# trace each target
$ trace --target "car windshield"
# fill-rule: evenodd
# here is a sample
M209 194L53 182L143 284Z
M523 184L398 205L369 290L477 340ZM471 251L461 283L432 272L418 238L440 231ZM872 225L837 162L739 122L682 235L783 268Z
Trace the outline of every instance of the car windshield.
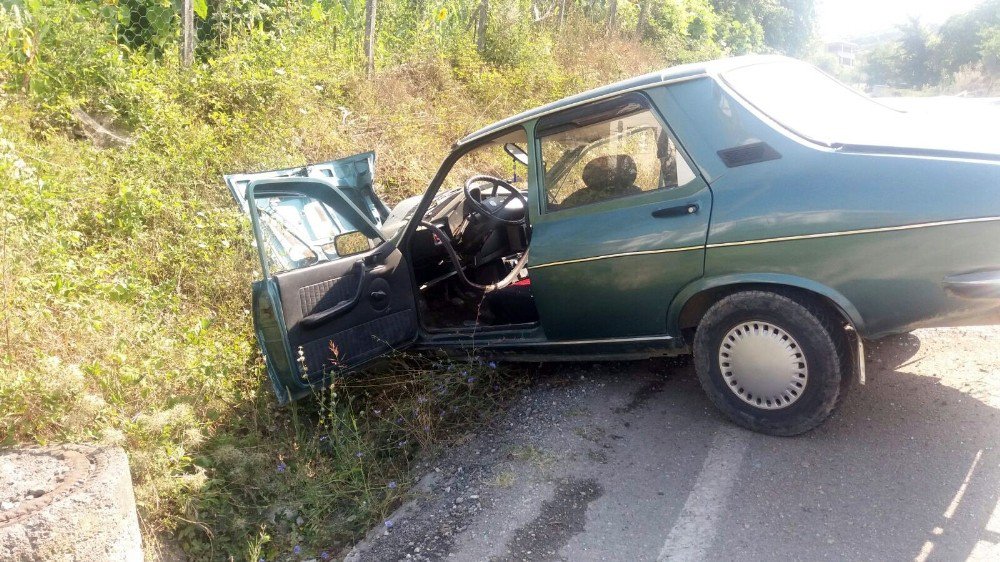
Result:
M805 138L828 145L849 140L857 136L858 132L881 123L886 125L898 119L902 112L887 107L839 82L810 65L793 61L781 61L750 65L723 73L724 80L752 105L786 128Z

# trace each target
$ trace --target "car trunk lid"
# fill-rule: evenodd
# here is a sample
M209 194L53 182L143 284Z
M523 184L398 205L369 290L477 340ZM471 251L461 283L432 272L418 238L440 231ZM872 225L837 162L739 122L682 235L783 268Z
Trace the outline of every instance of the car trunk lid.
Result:
M899 111L899 113L883 115L884 119L869 122L830 145L845 150L855 151L908 154L947 157L963 157L1000 160L1000 141L995 132L1000 125L1000 105L993 99L939 97L935 98L885 98L878 101Z

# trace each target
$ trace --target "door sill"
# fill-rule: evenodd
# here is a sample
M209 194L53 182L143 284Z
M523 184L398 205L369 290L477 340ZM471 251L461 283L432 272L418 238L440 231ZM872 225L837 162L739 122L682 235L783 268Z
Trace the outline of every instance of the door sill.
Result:
M417 344L418 348L444 350L465 350L472 349L485 355L495 355L514 360L636 359L659 356L686 354L689 350L683 340L665 335L634 337L584 339L550 341L545 338L540 329L523 331L509 330L499 332L425 337Z

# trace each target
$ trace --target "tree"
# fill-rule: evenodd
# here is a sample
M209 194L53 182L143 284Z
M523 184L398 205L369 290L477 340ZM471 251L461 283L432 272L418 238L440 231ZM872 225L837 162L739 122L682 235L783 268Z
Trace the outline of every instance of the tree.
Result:
M364 47L364 52L366 59L366 68L367 76L371 77L374 72L375 42L375 28L376 22L377 0L365 0L365 24Z
M995 25L983 30L980 34L981 41L980 46L980 52L982 63L984 68L989 74L994 75L1000 74L1000 25Z
M1000 26L1000 0L987 0L969 12L951 17L942 25L939 32L941 40L938 50L938 57L940 68L944 73L950 74L958 71L961 67L977 63L982 59L982 43L984 39L984 32L993 26Z
M864 56L864 61L861 65L867 77L867 82L872 86L876 85L897 84L899 72L897 64L899 59L897 43L879 44Z
M488 23L489 7L489 0L481 0L479 5L476 26L476 36L477 50L481 53L486 49L486 32Z
M794 56L804 56L808 51L815 34L816 13L814 0L777 0L777 6L767 12L761 20L764 32L764 40L766 44L782 53Z
M931 34L918 18L912 16L908 21L898 27L902 34L899 46L899 71L898 76L903 85L919 88L936 81L939 76L932 66L933 47Z
M636 36L640 38L644 36L646 30L647 22L649 15L649 8L650 0L639 0L639 12L637 17L636 30Z
M723 20L721 39L733 54L738 54L757 51L764 48L793 56L804 56L808 51L815 35L815 23L816 19L815 0L713 0L712 4Z

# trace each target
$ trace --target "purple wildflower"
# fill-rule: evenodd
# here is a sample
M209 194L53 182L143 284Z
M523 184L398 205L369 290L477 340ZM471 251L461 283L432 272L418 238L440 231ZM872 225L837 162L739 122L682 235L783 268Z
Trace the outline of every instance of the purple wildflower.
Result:
M301 553L301 548L299 545L295 545L293 549L293 553L297 555Z
M488 365L491 369L495 369L496 367L496 363L492 361L491 360L488 364Z
M427 398L424 396L419 396L417 402L418 400L418 403L422 404L427 402Z
M364 455L364 453L359 451L360 452L357 452L355 456L358 458L362 458Z
M320 558L323 560L329 560L330 558L330 556L328 552L326 551L322 551L320 554Z
M468 383L471 384L475 382L476 381L476 377L469 377L467 380Z
M393 528L393 524L394 525L392 520L386 520L385 519L384 524L387 529L389 529Z
M391 489L396 489L397 487L397 483L394 481L390 481L388 484L388 488Z
M279 462L277 465L276 469L278 473L284 473L287 469L287 465L283 462Z

